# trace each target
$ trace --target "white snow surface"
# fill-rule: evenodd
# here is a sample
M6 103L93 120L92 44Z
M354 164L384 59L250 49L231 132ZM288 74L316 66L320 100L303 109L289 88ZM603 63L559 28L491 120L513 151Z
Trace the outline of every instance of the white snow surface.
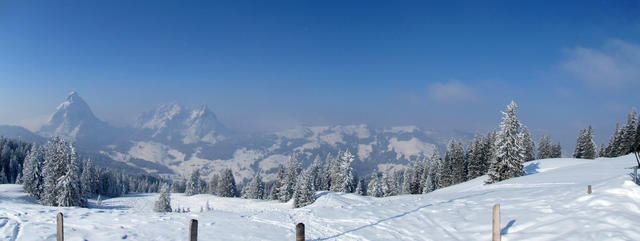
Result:
M273 201L247 200L236 198L222 198L206 194L187 197L181 194L172 194L172 207L191 208L191 213L153 213L152 207L159 194L134 194L104 200L101 207L95 207L95 199L90 200L91 208L66 208L40 206L23 193L20 185L0 184L0 240L55 240L55 214L62 211L65 216L65 240L186 240L190 218L198 219L198 237L202 240L295 240L295 223L305 222L307 240L491 240L492 205L500 202L502 240L640 240L640 187L632 182L631 170L625 168L635 165L636 161L632 155L622 157L585 160L564 158L538 160L526 163L527 175L488 185L483 184L486 176L424 195L405 195L382 198L365 197L352 194L319 192L317 201L308 207L291 209L292 204ZM207 200L212 207L213 211L199 212ZM587 185L593 185L593 194L587 194Z

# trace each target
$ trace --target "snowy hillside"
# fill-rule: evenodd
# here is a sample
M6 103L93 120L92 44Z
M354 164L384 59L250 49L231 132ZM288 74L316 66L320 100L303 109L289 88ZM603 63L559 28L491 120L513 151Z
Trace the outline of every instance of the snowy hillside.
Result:
M172 206L192 209L190 213L153 213L152 208L158 194L131 194L123 197L104 200L102 207L95 207L95 199L91 201L94 208L67 208L45 207L36 204L22 192L19 185L0 185L0 240L53 240L55 236L55 215L59 210L65 214L65 236L69 240L186 240L188 221L192 218L199 219L199 237L204 240L294 240L294 225L298 222L305 223L308 240L491 240L491 209L496 202L501 204L503 240L640 240L640 187L632 182L631 170L626 168L637 164L632 154L617 158L601 158L594 160L572 159L548 159L532 161L524 164L528 175L489 185L484 185L485 176L424 195L406 195L382 198L365 197L351 194L319 192L315 204L292 210L291 203L223 198L207 195L186 197L181 194L172 194ZM205 206L208 200L214 211L200 213L200 208ZM593 194L587 194L587 185L593 185Z

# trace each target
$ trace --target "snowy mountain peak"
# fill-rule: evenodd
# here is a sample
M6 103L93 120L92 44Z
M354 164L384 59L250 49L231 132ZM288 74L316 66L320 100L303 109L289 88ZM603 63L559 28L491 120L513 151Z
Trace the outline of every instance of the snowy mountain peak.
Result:
M47 137L56 135L71 140L75 140L81 137L89 137L88 132L94 133L98 133L108 127L106 123L98 119L94 114L87 103L81 98L77 92L72 91L61 104L57 107L55 112L50 117L47 123L40 128L38 132L41 135Z
M139 128L153 130L152 137L170 141L175 140L181 140L185 144L190 144L200 142L214 143L225 138L223 137L231 133L217 118L215 114L206 105L202 105L200 108L192 109L184 107L174 102L162 105L151 111L146 112L139 116L136 125Z

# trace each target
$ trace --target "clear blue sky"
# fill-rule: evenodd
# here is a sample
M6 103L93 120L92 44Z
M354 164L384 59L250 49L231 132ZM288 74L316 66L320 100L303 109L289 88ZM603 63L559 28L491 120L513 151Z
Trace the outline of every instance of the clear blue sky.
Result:
M515 1L492 2L484 1L227 1L188 2L180 1L5 1L0 2L0 123L25 125L32 128L45 119L71 90L76 90L88 102L98 117L117 125L130 124L137 114L158 104L174 100L193 106L207 104L226 124L235 129L254 131L279 129L301 124L345 124L366 123L374 126L413 125L435 129L488 130L497 126L501 112L512 98L520 105L520 119L533 130L536 139L548 131L555 139L573 143L579 129L593 124L600 140L607 139L616 121L623 120L632 107L640 103L640 1L577 1L573 2Z

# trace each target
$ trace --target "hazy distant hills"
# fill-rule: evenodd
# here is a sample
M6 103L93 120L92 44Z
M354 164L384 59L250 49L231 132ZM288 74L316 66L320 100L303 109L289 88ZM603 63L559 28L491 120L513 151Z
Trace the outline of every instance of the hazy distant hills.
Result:
M40 128L35 134L21 127L11 126L0 126L0 135L43 144L48 137L58 135L75 142L79 150L85 156L89 156L102 165L121 168L125 167L129 170L171 175L180 174L186 175L196 167L205 175L226 168L231 168L239 181L253 176L257 170L263 170L268 178L288 159L290 154L296 152L305 164L310 162L318 155L323 159L331 152L333 156L340 151L349 151L357 157L354 165L357 173L367 174L376 168L381 171L406 165L412 160L431 155L434 150L443 148L449 138L454 137L466 141L472 137L470 133L456 132L437 132L423 130L414 126L393 127L380 129L362 125L334 126L302 126L279 132L262 134L248 134L228 129L206 105L193 109L174 103L159 105L154 109L141 114L132 128L116 128L95 117L89 106L76 92L72 92L50 117L49 121Z

